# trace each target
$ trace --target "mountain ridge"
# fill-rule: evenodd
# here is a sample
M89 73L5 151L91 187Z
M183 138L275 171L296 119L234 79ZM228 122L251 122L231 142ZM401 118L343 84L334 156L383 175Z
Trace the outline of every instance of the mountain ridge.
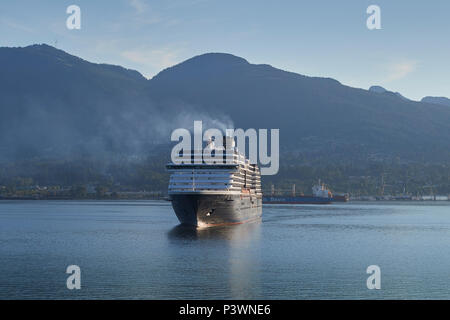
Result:
M422 140L421 145L427 145L425 137L431 134L443 144L442 137L436 136L433 126L437 123L445 128L444 132L449 133L449 126L436 117L430 118L430 112L444 113L443 118L448 119L449 115L443 108L402 98L395 94L382 94L343 85L336 80L327 78L309 77L277 69L267 65L240 64L221 71L220 77L215 73L216 67L201 69L182 68L187 61L176 66L167 71L163 71L164 77L155 76L150 82L150 86L156 97L163 99L168 97L192 103L213 110L228 110L229 113L239 115L234 119L237 127L261 127L265 128L280 127L282 133L292 138L284 140L291 146L300 147L303 152L313 151L321 144L333 144L334 151L347 150L355 147L359 149L371 144L370 153L383 153L383 148L390 145L390 153L409 144L415 149L410 139L416 142ZM268 117L260 116L255 122L255 109L263 115L277 111L273 116ZM368 133L364 139L353 137ZM361 118L361 113L367 112L372 113ZM383 117L382 112L388 115Z
M369 89L369 91L376 92L376 93L380 93L384 94L385 93L389 94L393 94L404 100L409 100L407 101L411 100L407 98L401 94L402 93L390 91L381 86L371 86Z
M421 102L436 104L438 104L446 106L450 106L450 99L446 97L437 97L427 96L423 98L422 97Z
M0 151L22 158L40 154L54 155L74 150L78 153L96 154L99 150L112 153L131 154L151 150L151 145L157 143L169 143L170 131L176 128L192 126L194 120L203 120L209 125L225 126L230 125L240 128L280 128L280 144L284 151L307 158L336 158L351 160L377 159L384 160L399 157L406 159L450 159L448 140L450 133L450 110L440 105L403 99L394 94L384 94L347 86L332 78L311 77L275 68L267 64L251 64L245 59L231 54L211 53L196 56L162 71L150 79L144 78L139 72L118 66L92 63L47 45L37 45L20 48L0 48L0 114Z

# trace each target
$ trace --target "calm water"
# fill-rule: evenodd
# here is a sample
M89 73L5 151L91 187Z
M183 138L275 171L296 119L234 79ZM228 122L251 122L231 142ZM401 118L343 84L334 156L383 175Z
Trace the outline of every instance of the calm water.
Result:
M126 299L167 299L174 298L197 299L361 299L450 298L450 204L372 203L355 203L324 206L264 206L262 222L224 228L194 230L177 227L178 222L168 202L144 201L125 202L75 201L1 201L0 206L0 298L78 299L83 298ZM73 264L80 266L82 275L82 290L68 290L66 286L66 267ZM373 264L381 267L381 290L368 290L366 286L366 267Z

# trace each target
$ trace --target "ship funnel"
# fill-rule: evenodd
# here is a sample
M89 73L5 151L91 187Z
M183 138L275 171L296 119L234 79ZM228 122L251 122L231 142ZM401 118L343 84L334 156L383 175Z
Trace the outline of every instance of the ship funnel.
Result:
M215 144L213 139L211 138L213 137L209 137L207 143L206 142L206 147L210 149L215 149Z
M223 147L226 149L231 149L235 147L235 142L234 137L227 136L223 136Z

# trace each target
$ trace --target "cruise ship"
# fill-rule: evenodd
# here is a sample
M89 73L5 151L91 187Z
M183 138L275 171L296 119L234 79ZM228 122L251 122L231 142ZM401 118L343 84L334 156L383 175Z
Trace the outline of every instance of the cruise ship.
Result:
M191 159L175 163L171 162L166 167L171 174L169 183L168 194L174 210L181 224L203 227L237 224L259 219L262 214L262 197L260 171L257 164L251 164L247 158L236 149L234 138L225 136L221 145L216 146L215 142L210 139L205 149L205 153L201 150L191 150L189 155L183 155L183 159ZM221 158L215 155L218 149L222 154ZM195 162L194 159L201 159Z

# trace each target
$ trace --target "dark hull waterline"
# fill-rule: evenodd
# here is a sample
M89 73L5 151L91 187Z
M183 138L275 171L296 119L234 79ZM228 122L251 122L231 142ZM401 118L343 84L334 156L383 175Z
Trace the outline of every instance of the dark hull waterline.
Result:
M174 210L181 224L202 227L220 226L227 225L239 224L256 220L261 218L262 212L262 199L254 196L232 194L234 195L184 194L171 194L170 199Z
M277 196L273 196L271 197L264 197L263 199L263 203L266 204L330 204L333 202L332 198L328 198L311 196L305 196L287 197Z

